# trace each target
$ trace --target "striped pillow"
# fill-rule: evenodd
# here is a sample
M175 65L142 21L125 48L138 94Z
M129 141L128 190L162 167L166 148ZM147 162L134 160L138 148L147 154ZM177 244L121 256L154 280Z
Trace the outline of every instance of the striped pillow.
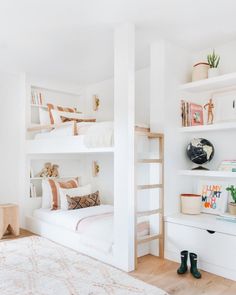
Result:
M64 112L76 113L77 109L76 111L76 108L72 108L66 107L58 106L48 103L47 105L49 113L50 119L51 124L55 124L54 118L52 112L52 110L56 110Z
M75 179L71 179L65 182L60 181L52 179L49 179L48 182L49 187L51 196L51 210L57 210L61 208L61 203L59 189L60 188L66 189L75 188L79 187L78 178L73 178Z

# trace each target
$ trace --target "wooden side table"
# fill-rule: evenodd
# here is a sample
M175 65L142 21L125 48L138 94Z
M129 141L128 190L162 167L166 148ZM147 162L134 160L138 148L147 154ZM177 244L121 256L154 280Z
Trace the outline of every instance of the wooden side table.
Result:
M19 227L19 209L18 205L12 204L3 204L1 205L0 206L0 240L6 232L8 230L13 234L16 236L18 236L20 232Z

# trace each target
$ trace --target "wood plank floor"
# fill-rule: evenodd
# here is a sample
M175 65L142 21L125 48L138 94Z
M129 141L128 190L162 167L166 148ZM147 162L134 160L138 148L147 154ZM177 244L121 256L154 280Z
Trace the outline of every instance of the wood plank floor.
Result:
M0 242L3 241L17 239L30 236L33 235L32 233L26 230L22 229L20 229L20 235L18 236L17 237L11 234L5 234L1 240L0 241Z
M202 279L197 280L193 278L189 272L182 276L177 275L176 272L178 265L177 263L162 259L149 255L148 255L141 258L139 258L138 269L131 273L131 275L150 284L154 285L163 289L171 295L236 295L236 282L202 271Z

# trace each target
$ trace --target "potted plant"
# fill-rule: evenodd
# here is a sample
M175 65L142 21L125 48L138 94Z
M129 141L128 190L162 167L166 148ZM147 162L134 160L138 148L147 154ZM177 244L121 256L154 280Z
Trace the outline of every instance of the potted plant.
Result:
M218 68L220 60L220 56L216 54L215 55L215 50L213 50L212 54L208 54L207 57L208 63L210 67L208 70L208 78L214 77L219 75L219 70Z
M233 215L236 215L236 187L233 185L230 186L225 189L232 194L231 195L231 196L233 200L233 202L230 202L229 205L229 213Z

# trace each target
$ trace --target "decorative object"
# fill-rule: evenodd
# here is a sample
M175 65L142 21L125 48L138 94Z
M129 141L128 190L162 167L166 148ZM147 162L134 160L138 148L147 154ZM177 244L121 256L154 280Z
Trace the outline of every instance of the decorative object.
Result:
M232 200L234 201L232 203L231 201L228 205L229 209L229 213L233 215L236 215L236 187L233 185L232 185L228 187L227 186L226 191L230 192Z
M51 162L48 162L44 164L44 167L38 175L40 176L38 177L45 177L43 178L54 177L59 177L59 173L58 168L59 170L59 165L50 163Z
M204 107L205 111L207 107L207 124L213 124L214 118L213 110L214 108L213 100L211 98L208 103L204 105Z
M200 165L202 165L207 163L211 161L214 155L214 147L211 142L206 139L202 138L195 138L188 144L187 149L187 155L190 160L194 163ZM199 166L195 168L192 169L194 170L199 169L208 170L208 169L201 166Z
M212 54L208 54L207 57L208 63L210 67L208 70L208 78L210 78L215 77L219 75L219 71L218 67L220 60L220 56L216 54L215 55L215 50L213 50Z
M225 212L227 208L227 192L226 194L227 183L222 181L213 181L215 182L205 180L199 182L199 192L201 196L202 200L202 212L206 213L215 214L220 214Z
M200 62L198 63L193 66L192 77L192 81L196 81L204 79L207 79L208 77L208 71L210 67L208 63L204 62Z
M215 122L236 122L236 91L234 90L235 91L231 91L216 93L212 96L216 105L215 112Z
M201 212L201 195L193 194L181 194L181 212L184 214L200 214Z
M93 98L93 109L94 111L98 111L100 104L100 100L98 96L96 95L94 95Z
M71 294L92 295L92 294L121 295L168 295L165 291L136 279L126 273L115 268L65 247L59 245L39 236L34 236L10 241L3 241L1 244L1 256L9 259L1 259L0 276L1 281L0 290L0 295L15 294L50 294L67 295Z
M190 122L191 126L203 125L203 110L202 106L197 104L192 103L191 102L189 106L190 110Z
M18 205L12 204L3 204L1 205L0 206L0 240L6 232L7 231L16 236L20 235L19 234L19 209Z
M93 177L99 176L98 175L100 171L100 167L97 162L98 161L93 161L92 164L92 171Z

